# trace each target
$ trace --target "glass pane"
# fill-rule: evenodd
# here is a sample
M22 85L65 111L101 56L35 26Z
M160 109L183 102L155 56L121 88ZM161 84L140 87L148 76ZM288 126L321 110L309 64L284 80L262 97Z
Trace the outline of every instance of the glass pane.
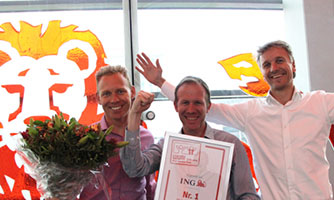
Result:
M27 84L25 88L22 105L22 111L10 122L22 122L27 117L25 113L30 115L36 111L35 115L45 115L49 116L56 111L46 109L35 109L35 107L41 107L41 105L49 105L49 98L38 98L48 92L48 87L35 93L34 100L27 102L28 91L27 87L37 85L38 79L30 79L28 76L36 66L36 75L41 76L43 72L42 68L50 70L51 68L57 73L59 70L65 74L53 82L58 81L63 84L67 83L67 78L72 77L71 85L75 79L82 81L91 77L91 82L86 81L86 85L82 85L78 90L88 88L90 83L92 89L95 89L95 79L94 74L96 70L107 63L124 65L123 11L121 10L106 10L104 11L85 11L39 12L7 13L1 14L0 21L2 33L0 33L1 51L7 54L12 59L1 67L1 74L6 74L8 80L1 80L1 85ZM79 97L78 101L74 101L73 96L67 101L55 93L53 97L53 102L54 106L58 106L61 111L79 119L83 110L87 103L87 99L84 99L84 93ZM84 63L77 68L81 70L76 74L71 74L73 69L62 69L66 66L80 64L75 60L68 58L70 52L63 52L65 55L60 55L62 49L69 50L78 46L87 54L88 63ZM2 109L1 116L3 126L7 128L8 114L14 111L19 105L19 98L14 98L10 108ZM27 80L18 76L18 73L29 68L31 70L26 74ZM13 131L23 130L20 123L13 126ZM9 100L5 98L1 98L1 105L6 105ZM8 92L2 86L1 91L8 96ZM95 91L89 91L90 95L95 95ZM76 102L76 107L71 103L65 102ZM9 96L16 96L18 93L14 93ZM41 78L40 81L48 81ZM40 101L48 101L42 104ZM8 77L11 76L10 82ZM50 83L54 84L51 80Z
M42 118L49 117L60 112L64 113L65 118L74 117L82 123L90 124L101 118L102 110L98 105L95 95L96 93L95 72L107 63L124 65L125 61L124 48L123 13L121 9L108 10L65 11L31 12L0 12L0 127L0 157L7 162L5 166L1 163L0 167L2 174L0 178L0 186L6 186L1 188L0 195L4 199L38 199L39 194L34 186L33 180L24 174L21 161L14 160L15 134L25 129L24 122L28 122L30 117ZM12 182L11 190L7 189ZM3 174L9 178L4 179Z
M179 9L175 10L171 9L165 10L161 9L153 10L138 10L139 52L145 52L153 59L159 58L164 71L164 75L166 79L175 84L186 75L191 75L198 76L204 79L212 90L239 90L240 80L232 80L226 73L218 61L243 53L254 53L259 45L272 40L284 39L284 18L282 10L250 10L206 9ZM142 88L151 91L158 91L157 88L149 84L142 78ZM256 80L251 78L244 78L243 83Z
M218 61L226 59L240 54L249 53L255 54L258 46L270 41L279 39L284 40L285 35L283 10L279 9L211 9L205 8L191 9L179 8L174 10L172 6L168 9L159 9L155 3L154 9L147 8L138 10L139 52L145 52L150 58L154 60L158 58L163 69L163 76L169 81L175 85L186 75L191 75L201 77L209 86L213 94L214 102L236 103L253 97L244 94L238 86L246 86L246 82L256 81L256 78L243 76L241 80L231 79ZM155 112L155 119L147 122L149 129L153 132L157 139L163 137L165 131L178 132L182 126L177 113L174 110L172 102L167 101L163 98L157 98L149 110ZM148 91L154 92L159 95L160 89L146 81L145 78L141 77L141 89ZM219 129L223 129L236 135L242 140L247 142L247 140L241 132L219 125L210 123L212 126ZM235 67L251 67L241 63Z

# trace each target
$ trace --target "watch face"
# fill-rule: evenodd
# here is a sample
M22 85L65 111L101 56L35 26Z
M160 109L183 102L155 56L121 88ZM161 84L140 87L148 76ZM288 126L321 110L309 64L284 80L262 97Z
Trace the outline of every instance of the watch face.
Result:
M149 120L153 120L155 117L155 113L152 111L148 111L146 114L146 118Z

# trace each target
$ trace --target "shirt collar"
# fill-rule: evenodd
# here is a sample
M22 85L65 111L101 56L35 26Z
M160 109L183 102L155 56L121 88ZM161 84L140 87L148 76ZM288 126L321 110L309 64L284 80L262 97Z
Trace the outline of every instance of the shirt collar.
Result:
M105 115L103 115L102 119L97 123L100 123L102 131L103 130L104 131L108 129L108 127Z
M303 94L303 92L299 90L295 87L294 90L292 97L292 99L285 105L288 105L293 102L295 102L301 99ZM266 102L269 104L271 104L282 105L271 95L270 91L269 91L266 98Z
M212 129L208 123L206 123L206 128L204 136L204 138L213 139L214 139L214 135L212 131L211 132ZM179 132L180 134L184 134L183 131L182 127L181 130Z

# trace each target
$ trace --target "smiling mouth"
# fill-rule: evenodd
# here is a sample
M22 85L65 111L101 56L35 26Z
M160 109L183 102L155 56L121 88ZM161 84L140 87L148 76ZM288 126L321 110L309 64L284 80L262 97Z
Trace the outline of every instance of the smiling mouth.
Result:
M197 117L188 117L186 116L185 118L190 121L194 121L198 119Z
M269 77L272 79L276 79L281 77L283 75L276 75Z
M121 109L121 106L116 106L118 107L111 107L112 110L116 111Z
M271 75L268 77L271 79L277 79L282 77L286 75L286 72L282 72L282 73Z

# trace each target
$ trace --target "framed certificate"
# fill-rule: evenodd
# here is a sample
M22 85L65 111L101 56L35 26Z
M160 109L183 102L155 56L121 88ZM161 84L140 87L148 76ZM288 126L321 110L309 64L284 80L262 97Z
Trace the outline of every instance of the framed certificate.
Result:
M234 147L234 144L225 142L192 136L167 132L166 132L160 167L157 186L155 194L155 200L211 200L225 200L227 192L229 181L232 160Z

